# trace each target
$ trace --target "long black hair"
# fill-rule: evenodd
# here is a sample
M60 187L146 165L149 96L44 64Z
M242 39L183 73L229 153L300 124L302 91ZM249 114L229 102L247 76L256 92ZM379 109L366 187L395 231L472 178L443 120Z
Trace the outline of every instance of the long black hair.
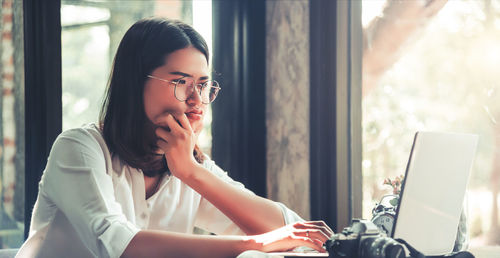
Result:
M147 75L157 68L164 65L167 56L177 50L192 46L205 55L208 64L209 58L208 46L202 36L189 25L180 21L158 18L146 18L138 21L128 29L120 43L114 59L113 66L103 104L99 115L100 125L104 138L111 152L117 155L132 167L147 170L153 167L159 167L154 165L159 160L154 153L157 148L153 124L147 117L144 109L143 94ZM201 163L204 156L196 145L194 153L196 159Z

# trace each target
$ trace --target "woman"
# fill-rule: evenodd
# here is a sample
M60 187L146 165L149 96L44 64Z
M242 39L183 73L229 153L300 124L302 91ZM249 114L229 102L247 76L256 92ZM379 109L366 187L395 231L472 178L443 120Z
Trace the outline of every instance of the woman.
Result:
M196 143L207 107L215 98L219 89L218 82L209 80L207 44L192 27L181 22L155 18L140 20L129 29L122 40L117 51L99 125L92 124L62 133L54 143L40 184L38 198L34 208L29 237L19 252L20 257L233 257L246 250L274 251L289 250L299 246L305 246L321 251L323 244L333 233L323 222L303 222L296 214L280 204L257 196L232 179L199 150ZM216 234L216 236L192 235L194 225Z

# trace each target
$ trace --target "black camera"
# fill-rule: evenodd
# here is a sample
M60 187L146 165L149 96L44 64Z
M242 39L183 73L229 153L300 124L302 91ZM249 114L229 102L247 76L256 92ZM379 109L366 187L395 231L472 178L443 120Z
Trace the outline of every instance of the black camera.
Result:
M380 231L378 227L371 221L358 219L353 219L351 225L348 227L344 228L342 232L334 235L331 239L326 242L326 246L329 253L329 258L343 258L347 257L352 258L405 258L406 256L405 250L403 245L391 238L386 236L384 232Z

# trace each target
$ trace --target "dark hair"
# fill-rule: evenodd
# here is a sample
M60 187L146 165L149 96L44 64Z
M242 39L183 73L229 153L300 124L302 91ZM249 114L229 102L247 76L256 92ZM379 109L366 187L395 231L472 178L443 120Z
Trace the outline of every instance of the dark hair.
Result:
M113 65L104 100L99 116L101 131L111 153L116 154L132 167L145 170L154 167L155 162L160 162L154 153L157 148L156 143L155 127L147 117L144 108L143 97L144 85L148 75L157 68L165 64L166 57L171 53L177 50L192 46L205 55L208 64L209 56L208 47L202 36L189 25L179 21L160 18L146 18L138 21L128 29L120 43L114 59ZM196 160L202 164L204 157L200 150L196 145L194 153Z

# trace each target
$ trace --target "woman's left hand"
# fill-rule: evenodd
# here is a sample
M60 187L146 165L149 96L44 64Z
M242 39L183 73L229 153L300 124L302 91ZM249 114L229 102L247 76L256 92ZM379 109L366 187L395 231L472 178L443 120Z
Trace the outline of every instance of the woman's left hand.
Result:
M267 252L278 252L289 251L297 247L304 246L314 249L319 252L326 252L323 246L327 240L333 236L334 232L322 221L305 221L303 222L298 222L284 226L275 230L260 235L248 236L251 240L252 238L258 246L256 250Z
M172 174L182 180L183 179L190 178L190 173L194 171L193 167L198 165L193 155L193 152L197 137L192 129L188 119L185 114L174 117L171 113L157 120L155 124L160 125L155 131L158 138L157 145L164 151L168 166Z

